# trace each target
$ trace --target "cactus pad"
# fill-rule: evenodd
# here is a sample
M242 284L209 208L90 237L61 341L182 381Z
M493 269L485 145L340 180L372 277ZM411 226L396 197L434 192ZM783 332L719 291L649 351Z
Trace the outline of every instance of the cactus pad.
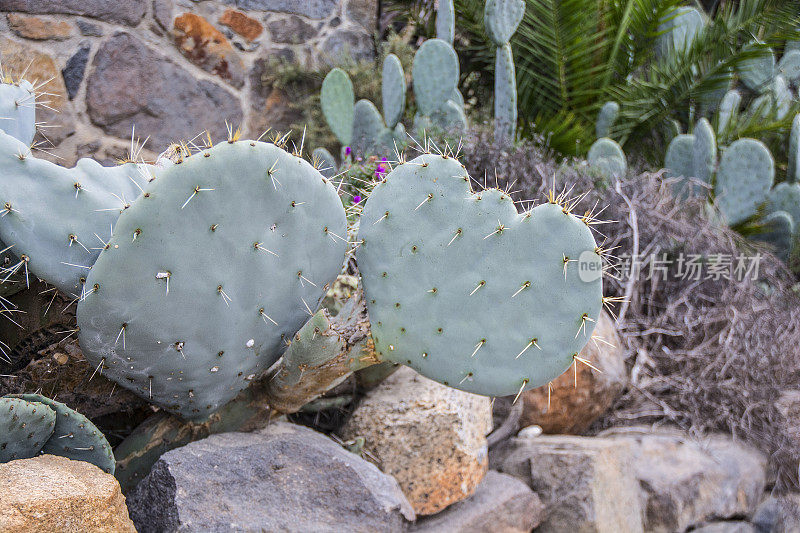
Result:
M287 343L314 310L341 269L346 248L346 216L334 186L304 160L273 145L252 141L223 142L167 169L119 219L110 247L101 253L86 282L94 290L78 306L80 344L91 366L101 366L104 375L148 400L192 420L202 420L230 400L279 358Z
M354 153L360 156L370 155L374 155L374 152L383 150L382 146L391 136L391 131L385 127L381 114L372 102L363 98L357 102L354 109L354 115L352 131L352 145Z
M787 182L794 183L800 183L800 113L794 117L790 134L788 154L788 159Z
M774 161L767 147L758 140L745 138L733 142L724 152L721 158L715 186L715 194L718 207L729 225L734 225L744 221L754 215L759 207L765 200L774 180Z
M791 50L784 53L776 68L779 75L781 75L789 82L793 85L798 85L800 82L800 51L796 50Z
M619 111L619 103L611 101L605 103L600 110L596 126L596 134L597 138L610 137L610 132L613 125L617 118Z
M662 23L658 28L661 33L658 38L656 44L656 50L659 57L664 58L669 57L676 53L682 53L690 47L704 26L704 20L702 15L697 9L690 7L678 7L669 17L669 19Z
M667 149L664 165L665 171L665 178L671 179L675 178L676 182L673 186L673 194L677 197L684 198L696 191L696 185L689 188L688 179L694 177L693 157L695 136L688 134L678 134L670 143Z
M452 46L440 39L429 39L423 43L415 55L412 68L414 92L417 104L421 113L429 116L446 104L452 93L457 87L459 76L459 67L458 58Z
M773 79L775 71L775 58L772 49L763 49L759 55L742 63L739 74L742 82L750 89L754 91L760 91Z
M715 169L717 156L717 150L716 137L713 129L707 119L701 118L695 126L694 133L694 141L692 153L692 165L694 172L693 177L697 178L707 183L711 184L711 177Z
M488 0L485 5L484 14L484 25L487 33L497 47L502 46L508 42L516 31L523 18L525 11L525 0Z
M55 427L51 426L52 434L41 450L42 453L66 457L70 459L88 462L97 466L105 472L113 475L115 470L115 460L111 447L102 432L90 421L83 415L61 403L37 394L23 394L15 396L23 400L46 406L55 412Z
M312 153L312 162L322 175L329 179L337 173L337 165L334 157L325 147L318 147Z
M34 457L42 448L53 433L57 413L47 406L39 403L32 403L19 398L4 397L0 399L0 464L16 459L22 459Z
M455 23L455 14L453 0L439 0L436 17L436 37L441 40L445 41L452 45L454 41Z
M33 87L27 80L22 80L18 84L10 83L0 83L0 129L29 147L33 141L36 131L35 109L36 101Z
M383 64L382 79L382 100L384 116L386 122L386 126L391 129L395 128L398 123L401 119L405 109L406 93L406 84L405 77L401 62L397 56L393 54L389 54L385 59Z
M467 172L457 160L427 153L395 168L373 191L362 214L359 237L363 242L357 253L376 350L383 359L404 364L445 385L484 395L506 395L546 384L569 368L577 354L590 337L602 305L601 261L589 226L554 203L543 204L526 213L518 213L510 196L494 188L472 194Z
M587 157L588 164L597 170L603 175L609 178L614 177L619 178L624 177L627 171L627 162L624 152L618 143L608 138L600 138L590 148Z
M776 211L767 216L761 221L762 231L753 235L752 239L769 244L774 254L785 262L789 260L794 240L795 224L790 215L783 211Z
M731 122L732 117L738 112L741 101L741 94L735 90L730 90L724 96L719 106L717 122L717 132L719 135L724 134Z
M113 167L104 167L91 159L81 159L73 169L67 169L45 160L34 158L26 144L0 131L0 172L4 176L0 183L0 237L19 256L18 271L24 273L30 272L70 294L81 294L82 282L99 253L110 237L113 225L122 210L138 196L152 174L154 167L130 163Z
M501 144L514 139L517 121L517 94L516 79L513 55L510 43L506 43L496 50L495 77L495 98L494 102L495 120L495 138Z
M321 107L327 123L342 145L348 146L351 144L355 99L352 82L346 72L339 68L333 68L326 76L321 87Z

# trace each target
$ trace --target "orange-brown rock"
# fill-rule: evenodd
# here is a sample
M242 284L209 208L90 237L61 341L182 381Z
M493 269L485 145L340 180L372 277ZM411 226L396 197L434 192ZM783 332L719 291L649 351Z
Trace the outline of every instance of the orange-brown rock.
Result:
M548 409L548 386L542 387L523 393L524 411L519 424L523 427L535 424L541 426L544 432L550 434L580 434L608 410L624 388L627 381L627 374L620 340L612 320L606 313L602 311L593 335L598 338L589 342L580 353L580 357L589 361L599 372L582 363L577 362L577 389L575 385L574 368L570 368L567 372L552 382Z
M203 69L215 74L224 79L236 87L241 87L244 82L244 67L242 61L228 40L222 33L203 17L192 13L184 13L175 19L173 33L174 39L182 54Z
M490 398L468 393L442 385L419 375L408 367L402 367L367 394L343 429L344 438L364 437L365 441L364 449L377 460L382 471L393 476L418 515L431 515L472 495L487 471L487 442L485 436L492 429Z
M227 9L223 14L219 20L220 24L225 25L235 32L249 41L257 39L263 32L263 25L258 21L237 10Z
M13 32L22 37L34 40L63 40L70 37L74 27L69 23L65 21L56 21L34 16L24 15L10 12L7 16L9 27Z
M0 531L7 533L74 533L91 531L97 533L135 533L135 529L128 515L124 497L115 478L89 463L51 455L44 455L28 459L11 461L0 465Z

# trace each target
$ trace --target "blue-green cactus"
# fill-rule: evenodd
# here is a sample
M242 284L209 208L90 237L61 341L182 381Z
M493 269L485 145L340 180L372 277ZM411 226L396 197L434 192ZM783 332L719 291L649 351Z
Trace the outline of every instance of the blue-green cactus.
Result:
M785 262L788 262L795 240L796 227L791 215L783 211L775 211L766 216L760 223L761 229L758 233L753 234L753 239L768 244L777 256Z
M1 397L0 402L0 463L6 462L17 459L24 459L33 457L39 453L54 431L56 417L56 413L47 406L39 403L31 403L20 398Z
M678 134L670 143L667 149L664 165L665 171L665 178L676 180L673 186L673 193L676 197L683 198L695 192L697 187L688 187L688 179L694 177L694 148L695 136L690 134Z
M119 218L114 236L89 273L87 295L78 305L79 340L88 362L112 380L170 411L193 420L205 419L279 359L288 341L305 322L341 269L346 248L346 216L334 186L306 161L270 144L251 141L229 141L195 154L165 170Z
M343 146L349 146L352 140L355 98L352 83L346 72L337 67L333 69L328 73L323 81L320 98L322 110L329 127Z
M352 146L355 153L362 156L372 152L377 146L382 133L387 129L380 113L373 103L363 98L356 103L354 110Z
M758 207L764 203L774 180L774 161L767 147L758 140L745 138L733 142L722 154L714 188L716 201L720 211L729 225L735 225L744 221L756 214Z
M609 138L600 138L590 147L587 158L590 167L594 168L607 178L623 178L627 171L627 161L624 152L618 143Z
M453 2L453 0L439 0L436 17L436 37L441 40L445 41L452 45L454 41L455 25L455 12Z
M398 57L394 54L390 54L384 59L382 74L382 100L384 116L387 128L394 129L401 119L405 110L406 96L406 84L404 71L401 63Z
M484 25L487 34L497 47L501 47L508 42L516 31L523 18L525 11L525 0L488 0L485 5L484 14Z
M717 134L720 135L724 134L730 125L732 120L738 112L742 98L740 93L736 90L730 90L724 96L719 106L717 116Z
M35 117L36 97L34 88L27 80L22 80L17 83L0 83L0 129L29 147L32 143L36 132L36 121Z
M113 167L104 167L91 159L81 159L73 169L67 169L33 156L28 145L0 131L0 203L2 210L0 217L0 237L19 256L19 262L11 268L27 276L31 273L43 279L69 294L80 295L85 277L100 252L111 236L113 225L120 213L136 198L157 169L150 165L129 163Z
M70 459L88 462L97 466L104 471L113 475L115 470L115 460L111 447L102 432L89 420L83 415L61 403L38 394L24 394L15 396L28 402L48 408L56 413L54 419L55 425L48 425L52 434L41 449L41 453L62 456Z
M424 115L429 116L441 108L449 101L453 91L457 88L459 73L458 58L453 48L445 41L438 39L429 39L423 43L415 55L412 67L414 93L419 110Z
M506 43L496 50L494 107L495 115L495 139L502 144L514 139L517 121L517 94L515 70L512 50L510 43Z
M580 220L555 201L541 205L526 213L518 213L509 194L493 189L472 193L466 169L454 158L427 154L395 168L374 190L365 206L358 235L362 243L357 252L376 351L382 359L409 365L423 375L455 388L486 395L508 395L548 383L569 368L590 336L602 306L601 258L586 219Z
M678 7L658 28L660 34L656 42L656 54L661 60L684 52L691 46L705 25L704 16L694 7Z
M717 153L717 147L716 138L713 128L706 118L701 118L695 126L694 131L694 140L692 154L693 177L710 184L712 175L716 167Z
M337 167L335 158L325 147L318 147L312 153L312 163L319 172L324 176L329 179L337 174Z
M619 103L611 101L605 103L600 110L596 124L596 134L597 138L610 137L611 128L616 120L619 112Z
M784 54L778 63L776 68L778 74L782 75L785 79L793 85L798 85L800 82L800 50L785 50Z
M744 62L740 68L739 73L741 80L749 89L759 92L763 90L775 76L775 57L772 49L762 49L758 56Z

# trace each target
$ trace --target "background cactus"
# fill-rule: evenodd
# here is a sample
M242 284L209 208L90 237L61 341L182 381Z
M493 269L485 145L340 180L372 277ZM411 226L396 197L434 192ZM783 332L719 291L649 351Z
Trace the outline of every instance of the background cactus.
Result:
M346 217L335 188L306 161L271 144L232 140L195 154L164 171L120 217L113 237L90 272L87 283L90 288L78 307L79 339L87 360L110 378L152 402L192 420L204 419L232 398L278 359L293 335L303 325L341 269L346 247ZM186 316L190 309L204 309L201 313Z
M485 5L484 16L484 23L487 33L496 46L494 106L495 116L495 138L502 144L514 139L517 121L517 99L516 76L512 49L509 41L521 22L525 11L525 0L488 0Z
M454 41L455 25L455 13L453 0L439 0L437 9L436 22L436 37L448 43L452 46Z
M735 225L744 221L756 214L758 208L764 201L774 181L774 161L767 147L756 139L739 139L730 145L722 154L714 188L716 202L728 225Z
M352 82L346 72L338 67L333 69L328 73L323 81L320 95L322 111L331 130L343 146L350 146L352 140L354 113L355 99Z
M97 466L107 473L114 474L115 468L115 461L111 447L102 432L87 418L64 404L37 394L23 394L16 397L39 406L46 406L55 413L54 425L47 424L52 433L41 449L41 453L62 456L70 459L89 462Z
M587 160L590 166L594 168L604 176L608 178L620 178L624 177L627 171L627 163L625 154L620 145L610 138L605 137L597 140L591 147L587 155Z
M32 145L36 131L35 109L36 105L36 95L33 85L25 79L15 83L9 78L0 84L0 129L27 146Z
M764 49L758 56L748 60L742 66L739 71L740 78L746 87L753 91L760 92L764 89L773 78L775 74L775 57L772 49Z
M56 415L55 411L40 403L32 403L19 398L1 397L0 402L0 463L7 462L12 460L34 457L42 448L53 433L55 424Z
M357 253L376 351L381 359L405 364L446 385L475 393L501 396L546 384L577 362L574 358L590 337L602 304L601 259L586 218L581 220L556 203L547 203L520 215L509 195L493 188L472 194L467 172L456 159L427 153L395 168L374 190L365 206L358 235L362 243ZM597 274L581 282L579 267Z
M610 101L605 103L600 110L596 124L596 134L597 138L610 137L611 129L618 116L619 110L619 106L617 102Z
M694 41L705 25L704 16L694 7L678 7L658 28L660 34L656 42L656 53L659 58L664 58L683 53L691 47Z

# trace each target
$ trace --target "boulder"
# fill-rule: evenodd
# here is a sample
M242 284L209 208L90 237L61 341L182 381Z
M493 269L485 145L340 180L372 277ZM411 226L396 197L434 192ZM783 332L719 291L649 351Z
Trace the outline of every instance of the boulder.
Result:
M473 494L487 470L487 443L485 435L491 431L492 422L489 398L453 389L421 376L406 366L399 369L366 395L342 430L345 439L365 438L365 449L375 458L383 471L395 477L417 514L422 515L434 514L454 503L465 499Z
M280 422L256 433L225 433L211 436L165 453L130 495L129 508L139 533L194 532L244 530L250 531L381 532L403 531L405 520L414 520L414 513L394 479L380 472L374 465L347 451L325 436L305 427Z
M257 20L237 10L227 9L219 19L220 24L227 26L233 31L247 40L250 41L257 39L263 32L263 25Z
M111 2L107 0L0 0L0 11L13 11L37 14L55 14L78 15L94 18L108 22L126 24L132 26L137 25L144 15L147 9L146 0L125 0Z
M544 515L544 506L538 496L527 486L515 477L490 470L479 485L475 493L467 499L452 505L438 514L419 520L410 530L416 533L482 533L488 531L495 533L526 533L538 526Z
M632 454L630 444L618 440L592 437L552 436L514 437L492 449L491 467L520 479L536 492L545 505L546 513L536 533L559 533L567 531L574 533L594 533L643 532L643 527L638 484L631 468Z
M115 478L90 463L71 460L61 456L44 455L0 464L0 531L7 533L78 533L90 531L100 533L136 533L125 505L125 499Z
M549 397L547 386L524 392L521 396L524 408L520 423L522 427L530 425L540 425L546 434L581 434L610 408L621 393L627 382L628 377L621 342L613 321L606 312L602 312L592 336L600 338L590 340L580 353L581 357L591 362L600 372L582 363L577 363L577 388L573 368L552 382Z
M243 62L226 37L222 33L203 17L192 13L183 13L174 20L173 38L180 51L184 56L204 70L214 74L227 81L236 87L241 87L244 83L244 67Z
M69 23L65 21L56 21L35 16L25 15L14 13L9 13L7 17L10 29L16 34L22 37L33 40L64 40L69 38L72 34L73 30L73 26Z
M149 136L151 146L163 147L207 129L215 141L228 137L225 122L236 125L241 124L243 115L239 99L220 85L205 79L198 80L190 73L130 34L119 32L103 43L92 61L94 69L87 79L86 103L90 119L108 134L122 138L130 138L132 126L136 125L136 134L142 138Z
M764 500L757 508L752 518L752 522L758 533L792 533L800 531L800 495L796 493L777 497L771 496Z
M712 436L698 441L679 431L668 429L655 430L644 427L609 429L602 434L605 438L629 444L633 452L633 465L645 503L645 526L647 531L658 532L684 531L691 527L715 520L728 519L751 515L760 499L766 485L766 458L759 452L723 436Z
M241 9L255 11L273 11L296 14L315 19L321 19L326 18L331 15L336 7L340 4L341 0L223 0L224 3L232 4Z

